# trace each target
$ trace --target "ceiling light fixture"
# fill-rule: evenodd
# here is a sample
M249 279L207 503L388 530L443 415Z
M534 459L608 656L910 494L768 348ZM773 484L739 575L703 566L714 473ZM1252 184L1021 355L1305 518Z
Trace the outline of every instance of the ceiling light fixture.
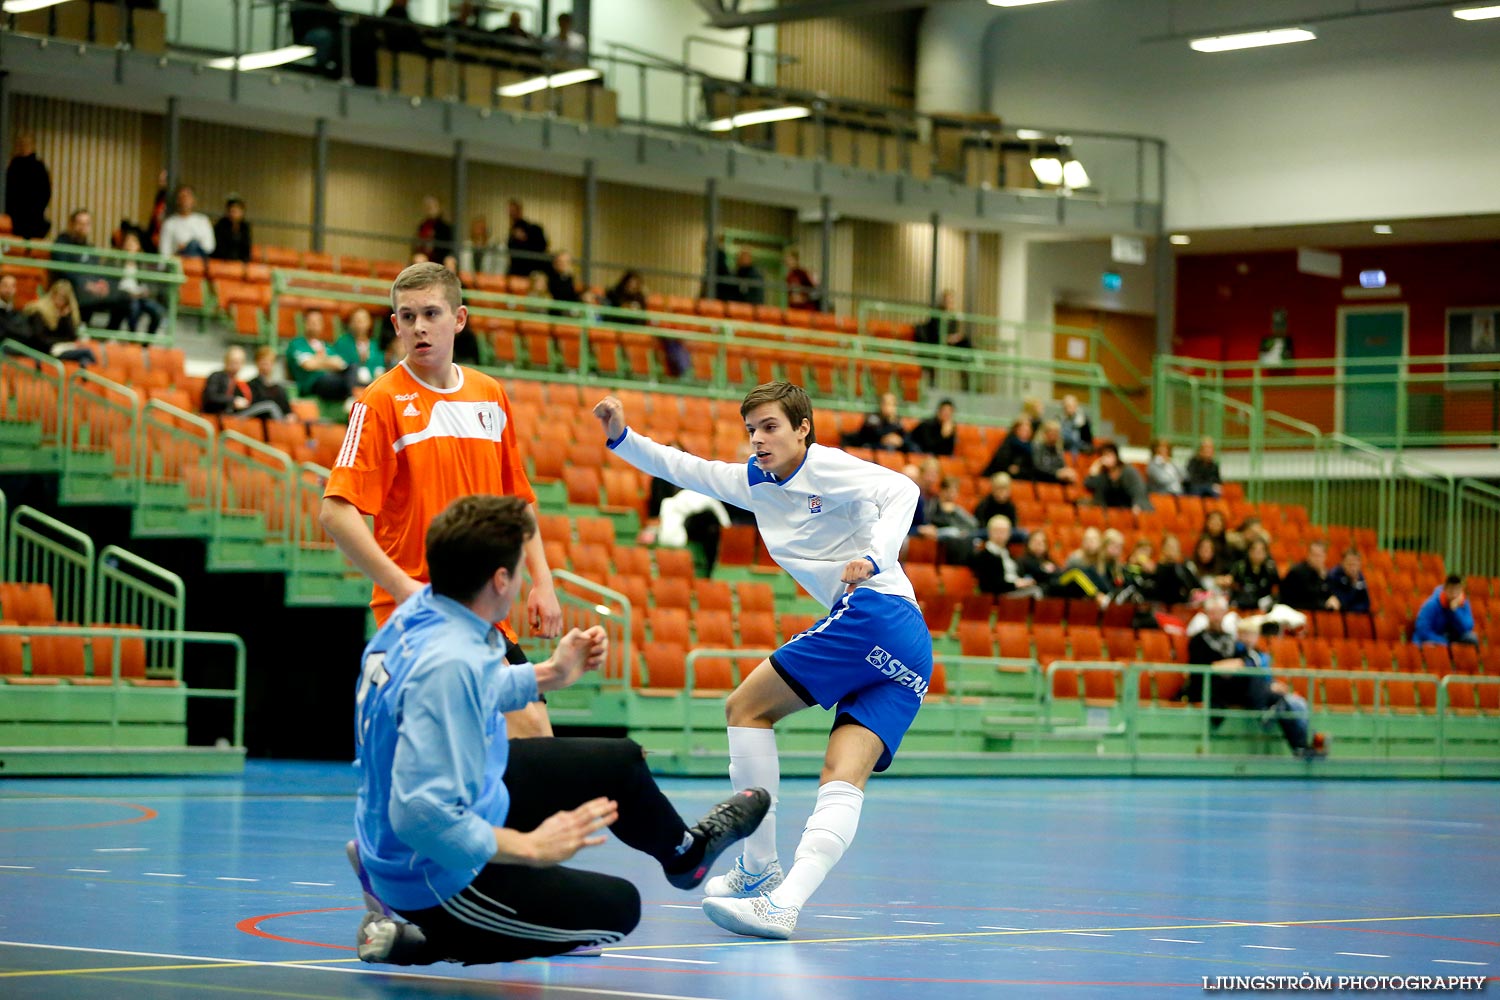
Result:
M1478 7L1464 8L1453 10L1452 14L1455 18L1468 21L1473 21L1500 18L1500 5L1488 5Z
M1375 234L1384 235L1391 235L1393 232L1393 228L1387 224L1376 224L1372 227Z
M1266 30L1199 38L1190 41L1190 47L1196 51L1211 53L1315 40L1317 36L1310 30L1303 28L1281 28Z
M1181 246L1190 245L1192 241L1190 236L1186 234L1170 234L1169 241L1172 245Z
M205 65L210 69L232 70L237 68L242 71L260 70L295 62L315 55L317 50L311 45L294 45L271 50L238 56L228 56L208 61Z
M1070 189L1083 189L1089 187L1090 180L1086 171L1080 161L1070 160L1063 165L1063 177L1064 185Z
M1061 161L1055 157L1039 157L1030 159L1030 168L1037 179L1042 185L1056 186L1061 184L1063 179L1063 167Z
M1038 130L1021 128L1016 130L1016 139L1023 141L1038 141L1047 138L1047 133Z
M6 0L0 8L4 13L13 14L26 13L44 9L65 2L65 0Z
M811 114L810 109L804 106L784 106L743 112L729 117L717 119L708 123L706 127L709 131L719 132L730 131L736 128L773 122L792 120L807 117Z
M1053 2L1053 0L987 0L991 5L1001 7L1017 7L1049 2Z
M497 92L500 97L517 97L544 90L559 88L579 83L595 80L601 78L601 73L598 69L588 68L580 68L550 75L531 78L498 87Z

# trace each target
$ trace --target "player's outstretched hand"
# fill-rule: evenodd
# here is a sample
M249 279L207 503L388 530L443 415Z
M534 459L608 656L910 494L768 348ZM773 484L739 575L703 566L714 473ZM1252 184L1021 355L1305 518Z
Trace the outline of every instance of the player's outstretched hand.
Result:
M852 592L858 584L874 576L874 567L868 559L861 558L847 563L840 580L847 585L846 592Z
M602 667L608 655L608 639L603 627L595 626L587 630L571 629L559 642L551 658L537 666L538 689L543 692L563 689L575 683L584 672Z
M606 396L593 408L593 413L600 421L605 431L608 440L613 441L621 435L627 426L623 403L615 396Z
M581 848L602 845L606 839L602 832L618 819L618 803L602 796L573 809L556 813L547 819L530 834L533 864L539 867L555 865L570 860Z

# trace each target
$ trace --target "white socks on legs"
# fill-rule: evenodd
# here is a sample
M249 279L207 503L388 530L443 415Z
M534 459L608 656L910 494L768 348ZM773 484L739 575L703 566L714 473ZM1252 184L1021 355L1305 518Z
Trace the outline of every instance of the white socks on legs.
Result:
M795 863L782 884L770 893L771 901L778 906L801 907L817 889L852 841L856 831L864 797L862 789L843 781L830 781L820 787L814 811L807 822L795 855Z
M732 727L727 728L730 759L729 775L734 791L755 787L765 788L771 797L770 809L757 829L742 844L742 856L745 869L752 873L763 872L770 862L776 860L775 817L779 792L779 764L774 730L768 728Z

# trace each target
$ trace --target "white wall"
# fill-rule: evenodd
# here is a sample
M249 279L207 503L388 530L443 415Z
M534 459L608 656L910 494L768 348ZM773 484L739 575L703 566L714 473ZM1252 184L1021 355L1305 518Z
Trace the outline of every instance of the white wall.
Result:
M1185 41L1144 43L1140 39L1167 31L1167 0L1067 0L1061 3L998 12L986 43L991 110L1009 120L1158 135L1168 140L1168 226L1174 230L1500 212L1500 101L1500 21L1468 23L1453 19L1446 8L1317 24L1317 41L1223 54L1193 53ZM1259 5L1196 2L1177 5L1178 16L1196 18L1176 30L1270 18ZM1298 17L1329 8L1328 0L1280 0L1275 11L1294 25Z

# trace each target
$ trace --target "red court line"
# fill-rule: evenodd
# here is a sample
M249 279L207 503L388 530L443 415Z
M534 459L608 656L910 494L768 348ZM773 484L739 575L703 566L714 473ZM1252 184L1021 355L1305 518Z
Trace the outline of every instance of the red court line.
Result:
M266 914L246 918L236 923L235 928L242 932L265 939L328 949L349 951L356 950L353 946L331 944L277 935L262 930L259 926L261 922L290 916L331 912L359 911L361 907L335 907L329 908L309 909Z
M0 833L41 832L56 832L125 825L147 822L158 818L158 812L152 808L137 804L112 799L60 797L44 801L56 803L102 803L137 810L140 815L124 819L77 824L0 828Z

